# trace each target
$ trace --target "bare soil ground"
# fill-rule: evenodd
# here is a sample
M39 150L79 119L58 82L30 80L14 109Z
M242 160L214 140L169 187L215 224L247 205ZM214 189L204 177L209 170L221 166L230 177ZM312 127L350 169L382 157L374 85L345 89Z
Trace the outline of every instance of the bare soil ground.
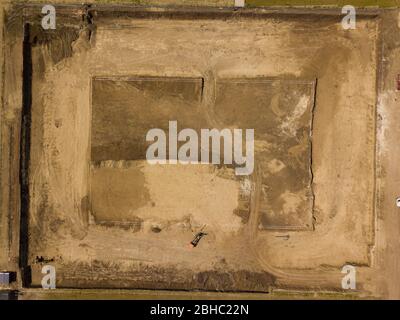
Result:
M373 19L361 19L357 30L352 33L341 30L340 21L330 18L307 21L283 18L260 20L234 18L226 21L202 19L197 21L105 18L96 20L96 29L89 41L84 31L72 44L70 56L62 59L55 55L65 44L56 45L48 54L40 43L33 47L33 102L32 127L30 227L31 232L30 261L34 265L36 256L54 257L63 268L68 286L80 272L78 267L90 269L97 263L98 276L127 272L135 281L135 270L171 270L185 278L185 274L207 272L239 272L262 273L269 266L281 269L312 269L324 265L339 267L347 262L367 265L372 241L373 201L374 124L376 23ZM165 77L202 77L206 86L223 78L249 78L270 77L286 79L319 79L314 113L313 162L315 202L313 231L285 232L289 239L279 237L279 232L258 230L257 208L263 205L256 199L249 223L245 226L234 212L238 204L239 183L216 177L202 168L181 167L153 168L146 166L139 168L143 178L125 168L124 179L109 173L112 167L94 169L90 192L88 181L90 154L89 136L99 128L89 122L94 113L97 97L90 96L92 77L136 76L142 75ZM144 224L138 228L125 228L90 223L91 207L118 218L126 206L131 207L128 214ZM229 125L235 125L232 121L255 118L252 110L263 105L245 94L239 119L224 108L216 114ZM195 250L187 248L193 234L205 223L209 234ZM291 206L290 177L298 180L292 173L276 194ZM109 119L121 117L120 104L108 104ZM183 106L186 118L199 121L195 127L202 127L198 111L190 117L189 106ZM151 283L155 288L171 281L169 272ZM109 123L111 132L127 126L117 121ZM176 117L171 109L163 107L164 120ZM107 159L134 160L131 156L120 157L110 151ZM129 185L129 180L145 187L147 195L135 191L138 187ZM128 134L122 141L134 142L138 136ZM126 184L115 189L114 179ZM127 192L146 197L139 201ZM275 190L274 183L270 183L267 195ZM261 288L249 288L268 291L269 281ZM278 153L274 158L289 165ZM299 174L304 161L300 165L292 169ZM150 231L152 227L162 229L159 233ZM135 100L136 106L150 107ZM252 125L251 120L245 120L246 128ZM106 186L115 191L98 190ZM100 203L111 197L109 204ZM217 288L230 285L222 282ZM255 121L256 131L262 130ZM287 117L291 113L281 111Z
M340 16L328 14L273 14L265 16L205 13L170 11L124 15L100 10L89 23L81 24L79 14L71 18L64 14L55 33L44 32L34 23L30 31L32 66L32 103L28 184L29 199L27 264L32 267L32 285L40 285L42 263L36 257L43 257L57 266L57 286L67 288L140 288L271 292L271 288L341 291L341 267L346 264L356 265L359 271L358 290L366 295L395 297L399 286L386 282L398 265L392 259L399 246L391 240L397 229L395 209L390 199L395 196L395 180L385 184L386 170L395 176L396 170L388 155L387 145L397 140L395 134L388 136L388 119L396 117L390 112L398 93L385 88L395 74L381 75L381 55L386 54L387 68L394 68L391 64L396 53L391 47L382 53L380 19L372 14L358 17L356 30L342 30ZM151 128L167 128L168 120L178 120L178 128L255 128L256 169L250 177L236 177L232 166L194 165L150 165L144 161L146 147L145 134ZM13 105L18 88L6 85L5 104ZM203 227L207 234L194 249L188 244ZM23 47L16 42L7 47L6 58ZM2 113L13 120L13 109ZM144 78L153 80L151 84L139 82ZM5 73L11 81L10 65ZM394 13L390 21L397 21Z

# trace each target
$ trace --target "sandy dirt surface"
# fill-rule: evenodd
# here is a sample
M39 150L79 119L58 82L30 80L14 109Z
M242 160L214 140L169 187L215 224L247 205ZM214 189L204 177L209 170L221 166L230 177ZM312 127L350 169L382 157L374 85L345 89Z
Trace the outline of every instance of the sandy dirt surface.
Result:
M40 285L42 259L57 265L59 286L68 288L134 288L247 291L268 292L274 289L341 290L341 267L346 264L356 265L359 272L357 289L363 295L394 298L399 296L396 253L399 249L397 210L394 203L398 173L391 148L397 140L396 117L397 92L393 88L398 53L397 12L386 12L386 24L374 16L359 16L356 30L343 30L337 15L272 15L259 19L252 16L220 16L208 13L194 19L184 15L119 17L112 13L98 13L82 24L79 13L69 23L68 17L61 16L59 29L54 33L42 32L35 24L30 31L32 58L32 112L29 171L29 244L27 262L33 269L33 285ZM255 128L256 144L255 172L245 179L235 176L233 166L191 165L150 165L143 160L147 145L143 138L149 128L159 127L167 129L168 120L178 120L181 128ZM19 88L10 82L5 86L4 105L15 105ZM16 139L17 126L5 126L2 119L2 149L5 137ZM188 244L201 229L208 233L195 249ZM130 80L144 78L174 80L166 84L157 80L146 86ZM12 253L19 235L2 233L9 241L7 248ZM8 57L23 47L16 41L6 43ZM3 109L3 114L12 125L18 109ZM13 167L10 158L2 161L2 168ZM13 80L11 69L6 63L6 76ZM1 267L10 258L0 254ZM289 86L291 82L299 84L296 90ZM17 209L18 200L8 203ZM2 197L9 197L2 187Z
M398 60L400 41L399 33L400 23L400 14L398 10L392 10L382 22L382 29L380 47L380 60L381 72L378 78L379 90L377 109L377 168L376 235L376 241L373 250L373 270L370 275L370 291L377 292L385 298L394 299L400 299L399 257L400 243L398 236L400 225L399 209L396 205L396 200L399 196L398 188L400 180L400 174L398 166L398 148L397 143L400 133L398 124L399 118L398 110L399 102L399 93L393 80L397 78L400 65Z
M234 19L223 22L217 20L179 21L127 20L99 19L89 42L84 31L72 44L72 53L65 59L43 50L40 45L33 47L34 71L33 132L30 182L31 188L31 210L30 227L32 234L30 260L33 264L36 256L60 257L60 264L71 270L71 265L81 263L89 268L95 259L106 265L111 263L122 270L169 267L193 272L225 269L260 273L264 268L297 269L317 268L323 265L337 268L349 261L367 266L372 235L373 210L372 212L374 142L375 60L376 24L373 19L359 20L359 30L351 34L342 31L338 22L330 18L303 23L299 20L270 19L263 21L244 19ZM288 232L289 239L278 237L280 233L257 230L257 198L249 223L241 228L235 226L233 210L239 189L221 184L211 193L219 207L205 207L197 200L199 210L189 214L200 225L211 221L201 217L205 209L219 215L220 222L209 226L210 234L199 247L188 253L187 246L193 235L192 230L173 225L165 232L155 233L142 228L139 232L85 223L85 202L91 196L87 180L89 174L90 98L90 81L93 76L124 76L129 75L197 77L205 78L205 83L231 77L267 77L306 79L318 79L314 120L313 144L314 200L314 231ZM151 207L151 200L158 195L149 198L149 210L142 206L136 214L141 220L152 219L158 215L160 224L185 218L185 213L178 210L158 210L158 206ZM185 192L177 190L179 203L193 202L194 189L186 188ZM169 173L155 173L163 187L163 179L170 183ZM224 227L217 227L225 218L225 210L233 215ZM194 177L187 177L188 185L200 185L195 180L196 172ZM149 181L148 192L158 193ZM223 230L232 230L225 236ZM169 205L166 198L161 204Z

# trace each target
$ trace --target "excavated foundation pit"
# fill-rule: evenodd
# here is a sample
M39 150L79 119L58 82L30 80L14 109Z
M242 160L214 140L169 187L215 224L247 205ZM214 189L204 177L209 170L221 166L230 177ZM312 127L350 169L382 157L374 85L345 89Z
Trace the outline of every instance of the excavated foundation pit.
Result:
M27 82L32 94L25 101L25 153L29 155L25 162L25 200L21 230L26 233L24 255L32 271L31 286L40 285L42 263L36 257L45 257L57 267L57 286L81 288L130 288L247 291L267 292L271 286L290 286L293 270L298 274L294 286L313 269L318 275L323 265L335 270L349 261L368 266L373 232L374 147L377 23L374 16L360 16L356 31L341 30L340 17L334 14L292 15L255 12L238 14L233 11L187 10L105 10L95 7L89 13L69 8L62 13L56 30L43 31L28 13L24 68L31 66ZM168 132L168 121L177 121L178 129L191 128L200 135L201 129L254 129L255 143L254 172L248 176L236 176L234 165L180 164L152 165L146 162L146 133L154 127ZM196 247L189 245L197 232L207 232ZM337 288L326 280L327 288Z

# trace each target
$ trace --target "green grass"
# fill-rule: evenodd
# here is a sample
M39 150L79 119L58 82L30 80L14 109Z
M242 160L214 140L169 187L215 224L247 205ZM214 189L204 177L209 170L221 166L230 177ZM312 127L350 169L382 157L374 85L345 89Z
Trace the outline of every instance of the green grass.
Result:
M328 6L341 7L345 5L352 5L356 7L400 7L400 0L246 0L246 6L249 7L276 6ZM169 4L182 5L229 6L233 6L235 0L167 0L98 0L53 0L53 3L100 3L119 3L145 5L158 5ZM41 3L48 2L48 0L9 0L10 2L29 3Z
M250 7L265 6L336 6L341 7L345 5L352 5L356 7L400 7L400 0L246 0L246 6ZM233 4L235 0L227 1L188 0L185 1L180 0L176 1L167 1L170 2L174 2L177 4L204 5L218 5ZM114 3L121 2L125 3L146 4L156 3L159 4L163 1L139 0L96 0L93 2L102 3Z
M400 0L246 0L246 5L250 7L265 6L336 6L341 7L345 5L352 5L356 7L400 7Z

